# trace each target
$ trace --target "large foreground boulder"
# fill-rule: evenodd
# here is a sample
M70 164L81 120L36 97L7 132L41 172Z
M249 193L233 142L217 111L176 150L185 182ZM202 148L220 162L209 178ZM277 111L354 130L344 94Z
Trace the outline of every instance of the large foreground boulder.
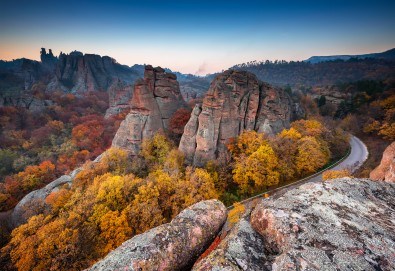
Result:
M373 170L370 174L370 178L374 180L391 182L395 182L395 142L394 142L386 148L383 154L383 156L380 165Z
M184 210L169 223L152 229L142 234L138 235L127 241L109 254L102 260L92 266L89 270L104 270L108 271L113 270L183 270L192 266L195 261L210 244L220 230L226 219L227 215L227 211L224 205L218 200L210 200L200 202Z
M197 166L203 166L207 161L221 158L226 152L226 145L230 139L237 137L245 130L253 130L269 134L274 134L279 132L284 128L289 126L293 109L292 102L288 94L281 90L259 81L251 72L228 70L218 75L212 82L209 89L204 98L202 105L198 105L194 110L190 119L184 129L179 148L186 156L187 161Z
M366 179L341 178L322 183L309 183L293 189L281 195L262 200L251 214L251 225L263 238L264 244L263 250L271 253L272 257L271 266L273 270L370 270L395 270L395 185L390 183L373 181Z

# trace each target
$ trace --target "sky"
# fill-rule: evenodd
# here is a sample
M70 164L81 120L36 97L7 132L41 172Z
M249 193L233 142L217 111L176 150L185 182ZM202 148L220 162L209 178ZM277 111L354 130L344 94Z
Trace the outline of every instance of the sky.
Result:
M52 49L56 56L61 52L68 53L74 50L110 56L123 65L150 64L169 68L175 71L200 75L221 71L237 64L255 60L303 60L314 55L358 54L386 51L395 47L395 1L314 0L268 0L252 1L246 0L208 1L204 0L198 1L147 0L143 1L123 0L101 1L103 0L77 1L72 0L66 1L0 0L0 59L10 60L22 57L39 60L41 47Z

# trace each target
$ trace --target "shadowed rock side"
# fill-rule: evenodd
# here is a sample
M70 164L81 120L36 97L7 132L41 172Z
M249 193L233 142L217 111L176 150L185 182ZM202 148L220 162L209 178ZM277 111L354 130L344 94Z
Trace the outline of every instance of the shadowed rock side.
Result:
M220 157L226 150L226 143L232 138L236 137L244 130L253 130L270 134L274 134L289 126L292 113L292 103L290 98L284 91L274 88L267 84L259 82L254 74L243 71L237 71L229 70L222 73L215 78L211 84L209 89L204 98L202 106L197 105L193 111L192 116L184 129L184 133L181 139L179 149L185 153L187 161L201 167L206 162Z
M370 174L370 178L374 180L390 182L395 182L395 142L391 144L385 149L380 165L373 170Z
M117 79L113 83L108 89L109 101L109 107L106 111L105 117L107 118L118 114L124 112L130 111L131 105L131 101L133 93L133 86L124 82L123 80Z
M237 271L240 270L271 270L270 266L266 266L267 261L267 257L263 250L264 245L262 237L253 229L248 221L243 218L238 222L227 236L211 254L195 264L192 270L196 271L211 270Z
M140 150L140 146L143 139L150 138L158 131L167 129L169 124L169 120L177 109L187 106L181 95L176 76L171 73L167 73L161 68L152 68L152 66L146 66L145 69L144 79L137 80L135 84L133 97L131 103L131 108L130 112L122 123L113 140L112 146L121 148L127 150L133 155L137 155Z
M293 189L280 196L262 200L251 214L251 225L264 239L264 249L272 252L275 256L271 264L273 270L395 270L395 205L394 201L395 191L395 185L384 182L377 182L366 179L359 179L341 178L322 183L309 183Z
M68 54L61 53L55 70L55 75L47 87L50 90L62 89L66 91L76 92L79 93L91 91L107 91L109 87L113 84L115 79L119 79L125 82L132 83L137 76L132 73L129 67L118 64L115 60L107 56L101 56L93 54L83 54L77 51Z
M169 223L152 229L142 234L138 235L127 241L109 254L102 260L92 266L89 270L100 270L104 271L117 270L184 270L191 267L200 254L208 247L220 230L227 217L227 211L224 205L218 200L209 200L197 203L184 210Z

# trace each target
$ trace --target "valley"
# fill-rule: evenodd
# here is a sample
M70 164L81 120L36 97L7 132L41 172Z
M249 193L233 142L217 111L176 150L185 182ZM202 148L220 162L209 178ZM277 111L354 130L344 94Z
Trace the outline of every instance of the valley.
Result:
M139 271L395 271L395 31L395 2L386 0L348 1L254 1L203 0L199 1L71 0L66 2L43 0L39 1L2 1L0 12L0 271L118 271L122 270Z

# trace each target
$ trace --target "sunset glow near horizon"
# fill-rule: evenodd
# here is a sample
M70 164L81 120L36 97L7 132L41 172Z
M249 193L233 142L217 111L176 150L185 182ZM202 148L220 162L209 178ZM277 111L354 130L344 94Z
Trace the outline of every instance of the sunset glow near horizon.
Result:
M395 1L389 1L252 1L149 1L129 1L125 0L103 1L86 1L82 3L78 1L56 2L46 0L38 2L16 0L1 4L0 17L0 60L10 60L22 57L39 60L41 47L52 49L54 54L67 53L76 50L83 52L110 56L125 65L144 64L166 67L176 71L201 75L220 71L240 63L256 60L303 60L313 55L359 54L385 51L395 47Z

